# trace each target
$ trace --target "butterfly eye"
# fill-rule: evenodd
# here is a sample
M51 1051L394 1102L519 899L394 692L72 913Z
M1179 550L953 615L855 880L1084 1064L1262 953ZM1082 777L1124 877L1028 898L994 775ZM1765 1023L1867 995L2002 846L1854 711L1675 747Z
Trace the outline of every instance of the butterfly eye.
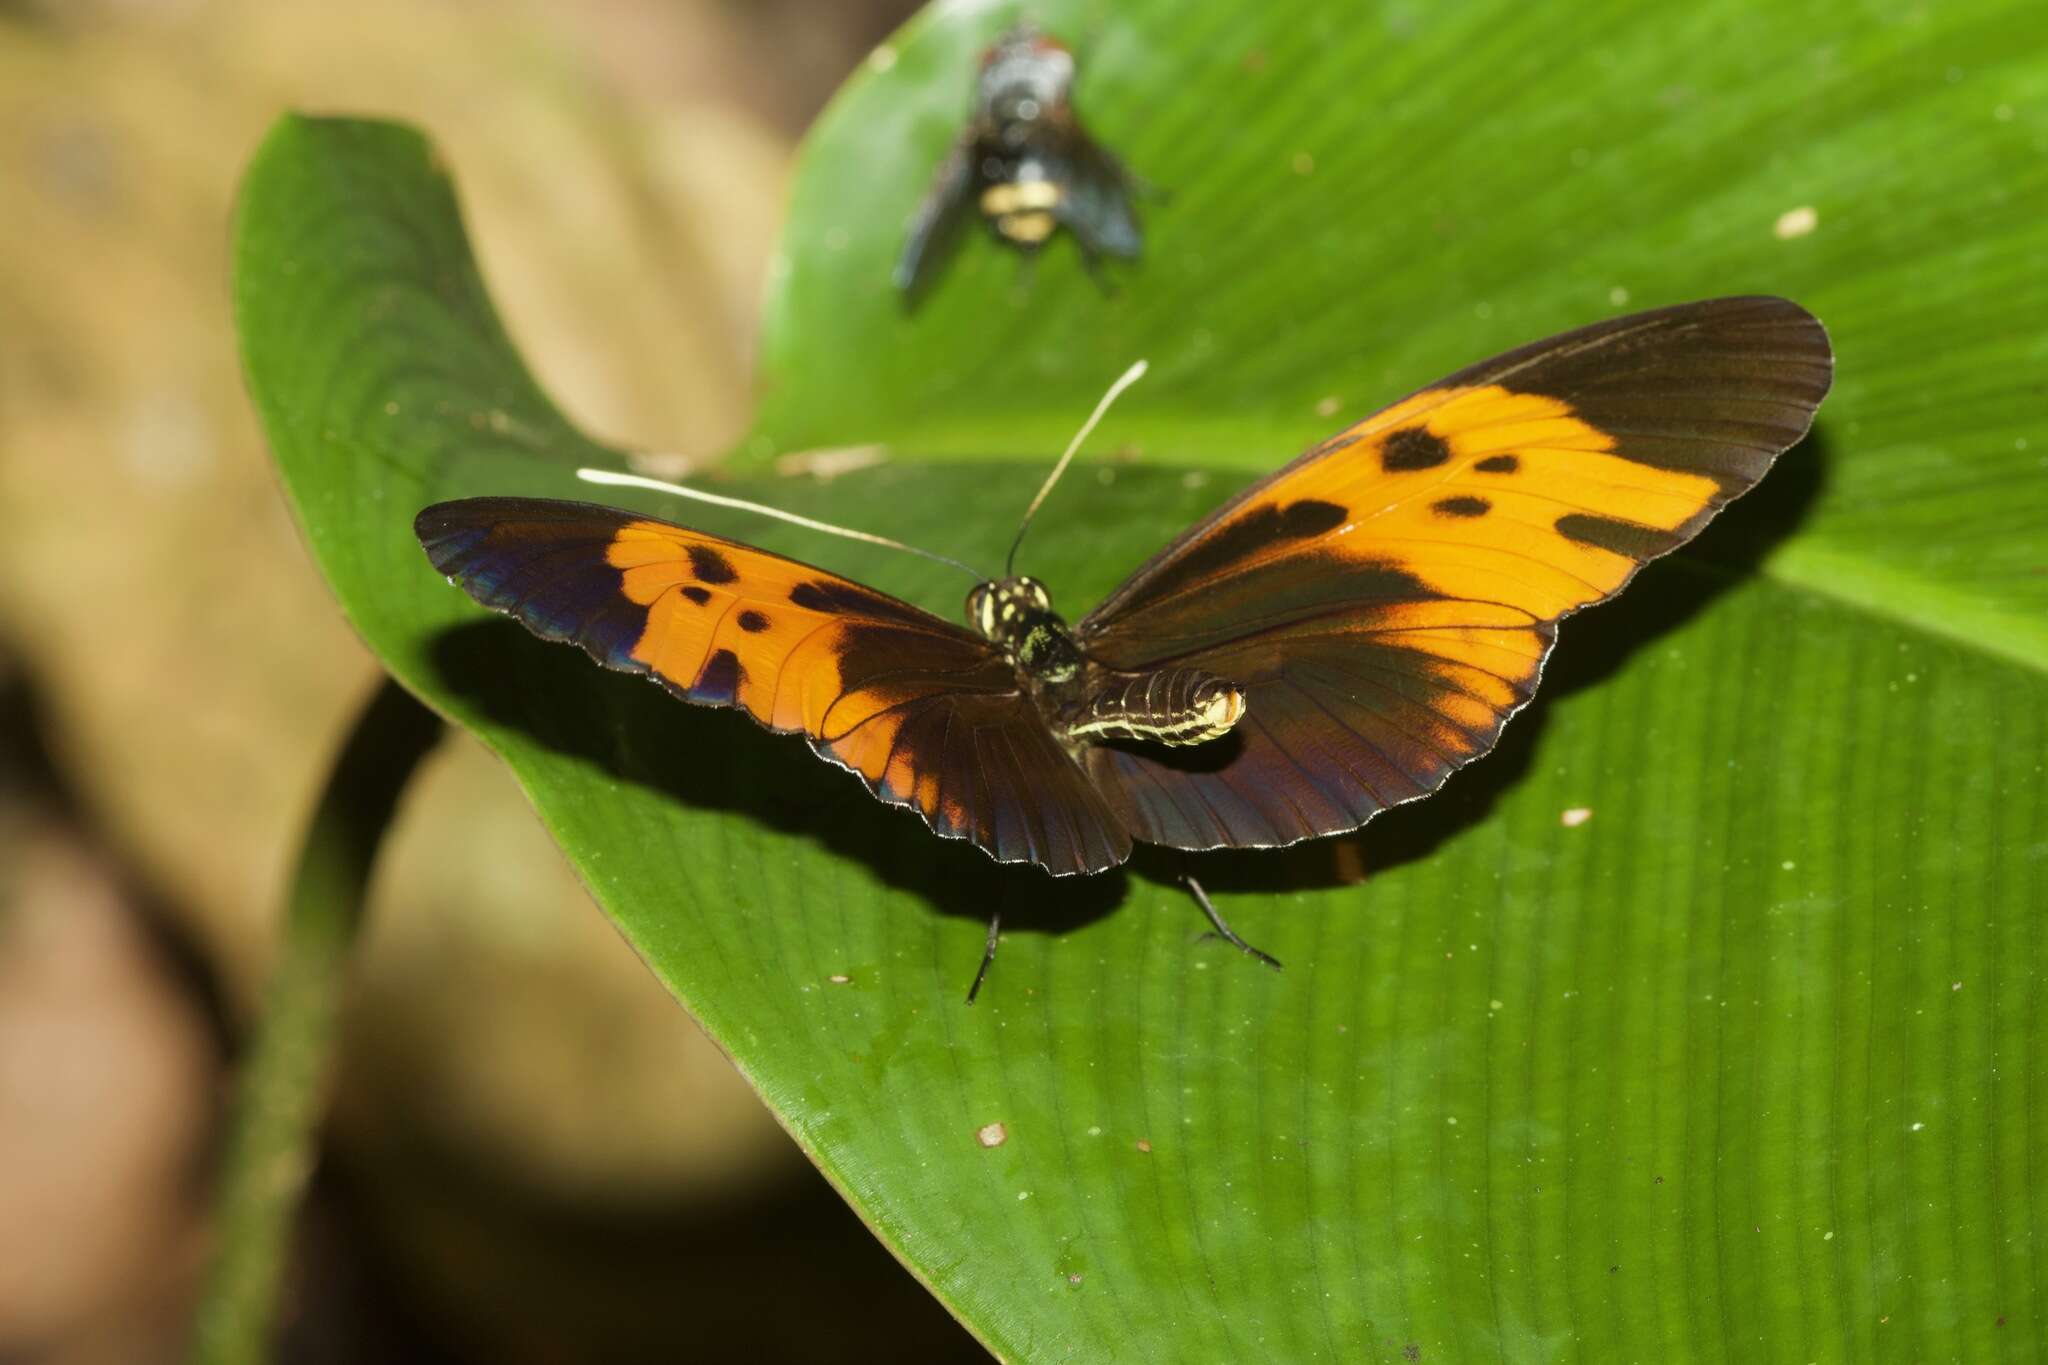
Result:
M997 602L992 583L983 583L971 590L966 599L965 608L967 619L985 638L995 639L998 620Z

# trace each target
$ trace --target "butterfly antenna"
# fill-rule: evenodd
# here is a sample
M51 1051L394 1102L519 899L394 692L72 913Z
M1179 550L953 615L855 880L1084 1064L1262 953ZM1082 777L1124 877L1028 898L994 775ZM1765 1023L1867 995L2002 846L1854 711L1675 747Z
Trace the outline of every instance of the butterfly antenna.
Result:
M959 561L943 555L872 533L835 525L769 506L629 473L585 467L576 471L577 477L587 482L611 486L633 487L670 494L710 504L754 513L820 532L914 554L958 570L970 576L978 583L988 581L988 576Z
M1018 549L1036 513L1083 443L1115 400L1147 372L1147 362L1141 359L1128 368L1107 390L1087 420L1076 434L1026 510L1005 562L1004 577L1011 575Z

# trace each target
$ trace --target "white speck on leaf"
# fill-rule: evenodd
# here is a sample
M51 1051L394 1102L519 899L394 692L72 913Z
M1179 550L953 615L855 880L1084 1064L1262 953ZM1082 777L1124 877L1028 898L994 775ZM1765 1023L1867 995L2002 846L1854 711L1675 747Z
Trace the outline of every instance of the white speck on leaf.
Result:
M1804 205L1785 211L1774 221L1773 234L1780 240L1790 240L1810 234L1818 226L1818 214L1814 206Z

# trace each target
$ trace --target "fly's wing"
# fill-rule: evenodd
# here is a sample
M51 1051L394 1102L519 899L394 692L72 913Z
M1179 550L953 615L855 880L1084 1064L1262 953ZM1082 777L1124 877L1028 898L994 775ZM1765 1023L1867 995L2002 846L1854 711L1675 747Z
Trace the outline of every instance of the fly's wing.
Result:
M1075 234L1087 255L1132 259L1141 254L1142 234L1131 199L1136 182L1119 160L1092 140L1069 110L1047 138L1048 172L1061 191L1051 210L1056 220Z
M1047 728L1009 663L983 639L895 598L826 571L721 538L619 510L584 503L520 498L482 498L431 505L416 518L415 530L433 565L485 606L506 613L543 638L578 644L604 667L646 675L686 702L740 708L771 730L804 733L820 756L858 773L882 801L916 809L941 836L971 840L1001 862L1035 862L1058 874L1102 871L1128 857L1130 837Z
M961 225L972 215L978 176L976 164L977 124L962 134L935 171L931 185L911 221L894 275L895 286L910 300L918 299L957 242Z
M1806 432L1831 380L1832 355L1821 324L1794 304L1778 298L1729 298L1622 317L1518 349L1416 393L1328 440L1224 506L1154 557L1076 629L1083 648L1096 662L1131 673L1188 664L1232 680L1246 693L1246 714L1229 736L1184 750L1102 745L1085 754L1086 769L1137 838L1182 848L1274 845L1355 828L1384 808L1433 792L1455 768L1491 749L1507 719L1530 698L1562 617L1618 593L1643 564L1684 544Z

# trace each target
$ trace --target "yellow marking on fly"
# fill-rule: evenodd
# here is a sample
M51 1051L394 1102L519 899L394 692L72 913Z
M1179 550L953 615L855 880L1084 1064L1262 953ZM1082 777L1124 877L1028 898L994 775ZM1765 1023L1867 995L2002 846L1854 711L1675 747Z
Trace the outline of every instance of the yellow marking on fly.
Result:
M1048 212L1034 211L1004 215L998 219L996 225L999 232L1011 241L1028 245L1040 245L1051 236L1057 225L1054 217Z
M1061 187L1055 182L1048 180L1028 180L990 186L981 193L980 206L983 213L993 218L1036 211L1048 211L1057 207L1064 196Z

